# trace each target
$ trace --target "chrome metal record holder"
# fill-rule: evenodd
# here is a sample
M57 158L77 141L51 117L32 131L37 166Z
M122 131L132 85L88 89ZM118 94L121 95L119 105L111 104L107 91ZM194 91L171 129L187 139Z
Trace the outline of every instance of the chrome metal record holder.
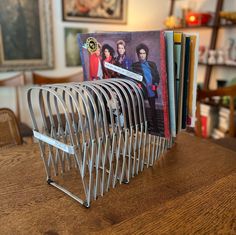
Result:
M86 207L90 207L91 201L103 195L118 184L124 183L128 183L133 177L146 168L153 165L167 149L172 147L174 141L157 136L148 133L147 122L145 111L143 94L135 82L125 79L110 79L91 82L56 84L29 88L27 96L29 109L33 126L34 137L38 140L41 156L45 169L48 183L67 194ZM73 193L62 183L67 179L72 179L70 175L76 175L76 179L80 185L80 189L79 193Z

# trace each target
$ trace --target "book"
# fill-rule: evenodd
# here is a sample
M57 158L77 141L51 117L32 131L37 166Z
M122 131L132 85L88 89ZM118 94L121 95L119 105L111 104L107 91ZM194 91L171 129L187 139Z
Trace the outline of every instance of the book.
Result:
M216 107L205 104L200 104L200 106L201 114L200 112L201 118L202 132L202 136L203 138L207 138L211 136L213 129L217 127L218 119L218 114L217 116L218 111Z
M167 80L166 61L166 49L164 31L145 31L143 32L127 32L105 33L78 34L78 38L84 75L85 80L91 80L115 78L125 78L135 81L143 92L145 101L145 108L147 116L149 133L168 138L170 138L168 94ZM97 68L92 70L96 72L91 75L91 67L95 67Z
M229 129L229 118L227 118L223 116L219 116L218 127L218 128L224 132L227 132Z
M230 114L230 109L225 107L220 107L219 114L219 116L223 116L229 118ZM234 112L234 116L236 116L236 109Z
M219 115L218 128L219 129L223 132L225 133L229 131L230 127L230 109L225 107L220 107L219 111ZM234 123L236 126L236 111L235 110L233 115L234 117Z
M214 128L212 133L211 136L213 139L217 139L224 138L226 136L225 132L224 132L221 130L217 128Z

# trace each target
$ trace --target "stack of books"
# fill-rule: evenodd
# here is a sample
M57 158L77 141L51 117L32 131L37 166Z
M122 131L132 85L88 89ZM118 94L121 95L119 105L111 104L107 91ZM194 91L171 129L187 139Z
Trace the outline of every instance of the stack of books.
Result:
M218 124L217 128L214 128L214 129L211 135L213 137L211 138L217 139L224 138L229 131L230 117L230 110L228 108L222 107L219 110L218 117L219 115ZM234 113L234 121L236 125L236 110Z
M216 106L212 106L207 104L202 104L200 105L201 117L201 128L202 133L201 133L203 138L208 138L213 134L213 130L217 127L218 121L218 110Z

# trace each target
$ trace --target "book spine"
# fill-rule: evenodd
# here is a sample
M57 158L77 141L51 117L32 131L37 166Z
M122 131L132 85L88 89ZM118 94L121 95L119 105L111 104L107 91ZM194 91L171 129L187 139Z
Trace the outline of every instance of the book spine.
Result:
M203 138L207 138L208 137L207 128L207 123L208 121L207 118L208 120L207 116L201 116L201 129L202 127L201 132L203 133L201 133Z
M164 33L163 30L160 34L160 52L161 58L160 62L161 76L162 87L163 101L164 121L164 127L165 131L164 133L166 138L168 138L170 137L169 120L169 105L168 105L167 82L166 63L166 47L165 42Z

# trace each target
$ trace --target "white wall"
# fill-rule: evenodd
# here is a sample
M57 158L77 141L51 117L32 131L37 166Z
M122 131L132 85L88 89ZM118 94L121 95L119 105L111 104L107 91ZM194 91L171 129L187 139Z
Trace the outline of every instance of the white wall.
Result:
M64 27L70 27L87 28L89 32L100 31L120 31L143 30L154 30L163 28L163 20L167 17L171 0L128 0L128 13L127 24L122 25L116 24L104 24L86 23L64 22L62 20L61 0L52 0L53 4L53 13L52 11L53 18L55 61L55 69L46 71L39 71L42 73L49 75L55 75L55 76L71 74L82 69L78 67L72 68L68 68L65 66L64 43ZM213 89L216 85L216 81L218 78L229 80L235 76L236 69L232 68L214 68L211 83ZM15 110L14 102L15 100L14 89L0 89L0 107L6 106ZM188 0L194 5L195 3L196 10L203 11L214 11L216 0ZM225 40L229 37L234 37L236 28L235 29L229 28L231 29L220 29L219 39L217 43L217 47L220 48L224 46ZM211 29L207 28L205 29L199 29L200 37L200 44L209 46ZM198 81L203 83L205 72L205 66L199 66L198 73ZM236 9L236 1L229 0L225 0L226 7L225 10ZM28 122L28 113L27 108L22 113L22 119ZM26 106L26 98L24 92L22 92L22 101L21 99L22 108ZM12 73L0 73L0 79L12 75ZM26 73L28 82L29 84L31 81L31 72ZM176 6L178 9L178 4L187 4L182 1L178 1Z
M165 18L168 14L170 1L156 0L149 0L145 1L141 0L128 0L127 24L106 24L86 23L68 22L62 21L62 11L61 0L52 0L53 17L53 21L55 60L55 69L51 70L43 71L41 69L40 73L50 75L61 76L74 73L82 69L82 68L75 67L73 68L65 66L64 41L64 28L67 27L83 28L87 28L89 32L102 31L114 31L149 30L154 30L163 28L163 22ZM16 73L0 73L0 78L6 77ZM30 75L31 74L27 73L28 81L30 83Z
M61 76L71 74L83 69L80 67L69 68L65 66L64 39L64 28L68 27L87 28L89 32L102 31L114 31L149 30L154 30L163 28L163 22L165 18L168 14L170 1L168 0L149 0L145 1L141 0L128 0L127 24L104 24L86 23L64 22L62 21L62 17L61 0L52 0L53 18L54 43L55 59L55 69L51 70L44 71L40 70L40 73L55 76ZM14 89L0 88L0 107L8 107L15 110L15 94ZM22 108L21 115L21 119L26 122L30 123L27 107L26 94L25 96L26 90L25 89L20 93L21 99L20 103ZM0 73L0 79L5 78L11 76L17 72L10 72L8 73ZM27 79L27 83L30 84L31 82L31 72L26 72Z
M51 73L69 73L73 71L77 71L78 68L65 68L64 43L64 27L72 27L87 28L89 32L104 31L117 31L140 30L152 30L159 29L163 28L163 20L167 15L169 6L168 1L156 0L150 0L146 1L140 0L128 0L127 24L112 24L80 23L62 22L62 16L61 1L53 0L54 30L54 35L56 35L56 39L54 36L55 49L56 67L56 71L52 71ZM160 10L156 9L156 5Z
M63 22L62 17L61 0L52 0L53 6L53 19L55 60L55 69L46 71L40 71L40 73L50 75L61 76L74 73L83 69L80 67L75 67L73 68L65 66L64 43L64 28L66 27L87 28L89 32L102 31L111 31L146 30L154 30L163 28L163 20L167 17L171 0L128 0L127 24L123 25L81 23L69 22ZM195 11L214 11L216 6L216 0L183 0L181 1L176 1L175 14L181 17L181 7L186 6L193 6ZM229 80L235 76L236 69L232 68L215 68L213 70L210 87L213 88L216 86L216 79L222 79ZM236 28L235 29L229 28L222 28L220 31L217 42L217 48L223 48L226 42L229 37L234 37ZM204 45L209 46L211 33L211 28L205 28L197 30L200 34L200 45ZM229 0L225 0L224 6L224 10L229 10L236 9L236 1ZM206 68L205 66L199 66L198 73L198 82L203 82ZM0 73L0 79L6 77L16 73ZM28 83L31 83L31 73L26 73ZM191 31L197 31L195 29Z

